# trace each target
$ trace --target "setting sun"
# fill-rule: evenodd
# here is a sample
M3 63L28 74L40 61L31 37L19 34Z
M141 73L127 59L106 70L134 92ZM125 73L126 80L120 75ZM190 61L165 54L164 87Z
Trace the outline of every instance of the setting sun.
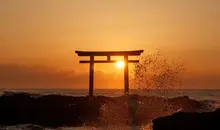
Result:
M116 67L119 68L119 69L124 68L125 64L124 61L117 61L116 63Z

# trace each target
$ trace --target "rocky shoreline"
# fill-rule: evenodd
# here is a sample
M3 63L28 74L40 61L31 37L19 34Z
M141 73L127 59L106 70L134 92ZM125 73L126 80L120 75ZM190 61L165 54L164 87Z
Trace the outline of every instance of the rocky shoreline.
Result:
M0 124L2 126L6 126L22 124L34 124L47 127L77 126L82 126L89 125L96 126L112 124L139 125L145 124L155 119L172 114L179 111L188 112L197 112L206 106L198 101L193 100L186 96L169 99L167 99L160 97L152 97L135 95L116 97L95 96L93 97L79 97L56 95L47 95L36 98L31 95L27 93L15 93L10 95L2 95L0 98L0 113L1 117Z

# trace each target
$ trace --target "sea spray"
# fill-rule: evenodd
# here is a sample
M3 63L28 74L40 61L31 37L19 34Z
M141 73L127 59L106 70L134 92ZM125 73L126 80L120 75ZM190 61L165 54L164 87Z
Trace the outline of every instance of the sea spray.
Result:
M128 102L126 102L127 98L125 97L123 97L118 100L113 101L109 101L104 104L101 105L100 112L100 120L102 123L103 124L109 125L122 126L127 126L131 121L130 117L129 116L128 106Z

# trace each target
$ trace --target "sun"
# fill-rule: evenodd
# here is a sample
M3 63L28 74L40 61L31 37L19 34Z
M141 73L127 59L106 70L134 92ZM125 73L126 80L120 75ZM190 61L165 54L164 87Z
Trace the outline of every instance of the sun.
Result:
M125 64L124 61L118 61L116 62L116 66L119 70L120 69L124 68Z

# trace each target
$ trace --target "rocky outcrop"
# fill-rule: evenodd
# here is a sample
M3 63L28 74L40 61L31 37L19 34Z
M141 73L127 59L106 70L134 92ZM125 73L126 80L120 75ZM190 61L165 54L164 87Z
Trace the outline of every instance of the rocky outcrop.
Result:
M4 95L0 97L0 113L1 117L0 124L2 126L6 125L29 124L34 124L42 126L54 127L67 126L95 125L99 125L107 123L109 124L110 120L109 118L114 119L118 119L111 116L115 115L119 117L128 118L132 118L130 123L127 119L124 123L131 124L142 124L147 122L153 119L173 113L179 110L189 112L195 112L199 110L203 106L200 102L190 99L187 97L181 97L170 99L166 99L159 97L150 97L144 96L132 95L128 98L123 96L121 97L106 97L102 96L92 97L79 97L67 96L55 95L35 96L25 93L13 93L15 94ZM116 120L115 122L120 122Z
M169 116L163 117L158 118L153 121L153 130L220 130L220 109L215 110L217 111L211 112L196 113L190 112L179 112Z

